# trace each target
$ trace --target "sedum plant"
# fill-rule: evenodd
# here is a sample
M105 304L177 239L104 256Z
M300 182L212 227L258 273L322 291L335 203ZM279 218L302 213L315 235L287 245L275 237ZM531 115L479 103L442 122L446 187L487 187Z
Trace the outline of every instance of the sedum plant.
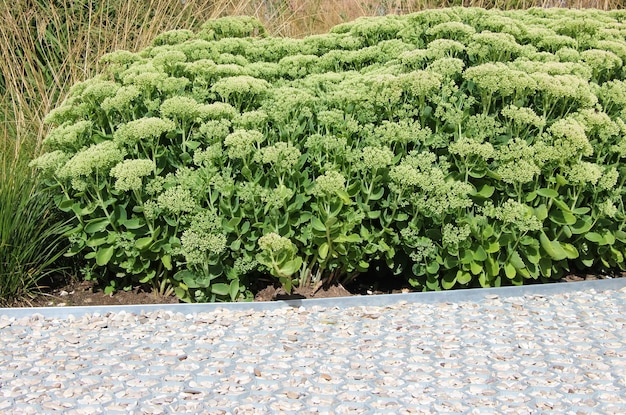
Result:
M269 38L259 23L248 18L225 18L209 22L199 32L181 31L164 33L140 53L117 51L102 57L103 73L74 86L65 101L45 118L53 127L45 141L47 152L32 162L42 173L59 209L73 215L69 254L85 260L84 277L99 279L111 291L148 283L162 291L173 291L184 301L239 301L249 299L255 280L271 274L287 291L299 286L345 283L382 264L421 291L554 280L573 269L625 269L624 170L621 163L626 154L623 13L563 10L493 11L471 8L450 8L399 16L362 19L335 27L329 34L300 39Z

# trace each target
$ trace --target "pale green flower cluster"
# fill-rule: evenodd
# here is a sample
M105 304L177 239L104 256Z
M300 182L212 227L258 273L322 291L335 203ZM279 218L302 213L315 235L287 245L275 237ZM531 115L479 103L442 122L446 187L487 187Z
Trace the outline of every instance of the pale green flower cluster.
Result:
M98 78L94 78L84 82L84 88L80 96L85 100L91 101L98 104L102 102L105 98L110 97L115 95L120 86L115 82Z
M372 146L366 146L361 151L359 164L365 169L375 171L389 167L393 162L395 154L388 147Z
M226 119L222 119L218 120L214 120L208 121L202 124L198 130L199 134L203 137L203 141L209 143L221 144L226 137L231 133L231 122Z
M487 160L491 159L494 153L494 149L492 144L488 142L483 142L474 138L466 137L462 136L456 141L450 144L448 148L450 153L459 155L463 157L476 156L482 159Z
M173 30L162 33L156 36L153 41L153 45L157 46L162 45L174 45L182 43L187 40L193 37L194 33L190 30L184 29L179 29L177 30Z
M97 176L108 174L111 167L112 167L124 159L124 153L113 141L104 141L104 142L90 146L78 152L63 166L57 171L57 175L62 178L82 180ZM76 182L79 188L74 187L78 190L85 190L82 187L83 183Z
M606 217L610 218L614 218L618 214L619 210L614 204L611 200L606 200L602 202L597 204L597 207L600 214Z
M258 240L258 244L261 250L269 252L275 255L279 254L283 251L291 252L295 252L295 247L291 241L287 238L281 236L274 232L272 232L262 236Z
M312 194L319 197L323 197L335 195L338 191L345 190L346 179L340 172L331 170L316 178L314 186L312 190Z
M467 240L471 234L471 230L469 225L463 225L458 227L450 223L448 223L443 226L442 231L442 245L445 247L457 247Z
M464 62L460 59L456 58L440 58L431 63L426 70L436 73L440 74L445 77L455 77L463 72L465 66Z
M152 64L157 68L167 70L172 67L176 66L176 64L186 62L187 60L186 54L179 50L169 49L164 49L155 54L152 59Z
M125 160L113 167L110 172L111 176L117 179L114 186L115 186L116 190L124 192L129 191L140 190L142 187L142 178L154 173L155 165L152 160L140 159L133 159L131 160Z
M485 31L480 33L475 33L471 38L472 40L467 48L468 54L478 60L486 60L493 57L496 61L504 58L513 57L519 55L523 48L516 42L515 37L507 33L497 33Z
M181 239L181 249L186 261L189 265L201 265L207 263L207 257L213 255L218 255L225 251L227 239L225 235L221 234L208 234L190 229L186 229L182 234Z
M474 27L458 21L451 21L438 24L430 28L426 32L426 34L435 38L450 38L465 41L469 39L476 31Z
M176 215L192 212L196 210L198 206L196 201L193 197L191 191L180 186L175 186L165 190L165 191L158 196L157 200L160 209L170 212Z
M438 39L429 43L427 47L428 55L431 60L435 60L443 58L453 58L458 56L465 51L465 46L461 43L457 41L448 39Z
M400 233L403 240L408 246L412 248L409 254L409 256L413 262L419 264L436 256L438 252L438 248L431 239L423 236L419 232L409 227L401 229Z
M581 161L570 166L566 171L566 176L570 183L577 185L586 185L584 184L596 185L598 181L602 176L602 171L601 167L594 163Z
M545 126L546 122L545 118L538 116L532 108L526 107L518 107L512 104L505 107L501 110L501 114L505 117L511 120L516 124L521 125L527 125L536 127L541 128Z
M254 160L264 164L269 164L273 167L281 171L288 171L296 165L301 155L301 153L299 149L289 143L283 142L278 142L274 144L260 149L254 156Z
M239 111L231 105L227 103L219 102L215 102L213 103L200 106L199 110L199 114L200 118L205 119L215 120L221 122L228 123L232 119L239 116Z
M597 187L601 190L610 190L614 189L616 185L619 178L619 174L618 170L614 167L610 167L604 171L602 175L598 181Z
M519 159L506 162L496 168L495 173L500 176L500 179L506 183L512 184L519 183L525 183L532 182L541 171L540 167L531 160L525 159Z
M544 148L537 152L539 156L550 160L554 159L559 160L573 157L575 155L580 154L584 156L590 156L593 152L593 148L586 134L584 126L572 117L558 120L547 129L550 136L547 140L551 140L553 148L551 152Z
M195 151L193 157L193 161L196 166L203 166L207 167L215 165L216 161L220 160L223 155L223 151L221 143L218 142L209 146L204 149L200 149Z
M43 154L29 163L30 166L37 169L41 171L44 177L52 177L61 166L65 165L69 158L69 155L60 150L57 150Z
M344 137L340 137L333 135L329 135L313 134L307 138L304 145L306 149L307 148L316 152L321 151L328 153L345 153L347 146L347 139Z
M274 189L263 189L261 192L261 200L272 210L284 207L287 202L292 198L295 192L291 189L282 184Z
M156 91L162 84L165 78L169 78L167 74L160 71L153 66L152 63L145 63L141 64L136 64L121 73L123 85L134 85L142 91Z
M175 95L184 93L185 89L191 82L188 78L174 77L166 77L162 82L158 88L160 92L166 96Z
M224 140L224 145L226 148L227 154L230 159L245 159L257 150L259 145L263 142L265 138L263 134L258 131L252 130L242 130L237 130L227 136Z
M244 95L256 96L265 92L270 88L270 84L264 80L245 75L237 76L223 78L214 83L212 89L223 98L227 100L233 95L246 96Z
M435 154L428 152L412 152L398 165L394 166L390 169L389 176L392 182L389 187L392 191L405 194L409 201L418 212L429 215L439 216L451 210L466 208L472 205L472 201L468 196L472 189L472 185L464 182L447 180L447 173L442 166L437 167L435 163L437 159Z
M516 201L512 199L509 199L498 207L494 207L491 203L487 203L483 209L483 213L488 217L493 217L507 224L515 225L519 231L523 232L538 231L542 229L542 222L535 216L531 207L522 203Z
M191 265L199 265L206 264L208 257L221 254L226 250L227 239L225 235L220 233L221 227L221 219L213 212L206 209L194 215L190 222L190 227L184 231L181 237L181 250L187 263Z
M144 188L146 193L151 196L155 196L162 192L165 185L166 179L162 176L157 176L148 180Z
M580 55L583 61L588 64L596 76L598 76L603 72L609 72L620 68L623 64L622 60L618 56L611 52L606 50L591 49L583 51Z
M261 110L256 110L252 111L248 111L241 114L237 114L233 121L234 127L241 129L257 129L261 128L266 124L268 120L268 116L266 112Z
M234 191L235 185L235 181L232 175L232 170L229 168L223 168L220 173L215 175L211 177L210 181L210 185L217 191L225 196L231 195Z
M256 204L261 198L265 192L265 188L257 183L251 182L246 182L237 187L237 195L242 204L247 205L254 208Z
M588 108L579 111L575 116L578 121L585 126L586 132L589 136L597 135L601 141L609 141L613 136L617 136L620 132L620 128L618 124L612 121L610 117L606 113L597 111L593 109Z
M160 107L160 112L162 116L175 120L192 121L196 119L200 114L201 105L197 101L192 98L181 96L175 96L164 101Z
M64 124L51 130L44 141L45 145L51 148L65 150L75 151L83 147L90 139L93 126L93 121L82 120L71 124Z
M425 97L430 95L439 89L442 83L442 76L430 71L414 71L407 74L403 74L398 77L398 81L404 90L417 97Z
M114 141L123 145L132 146L141 141L156 141L165 133L175 130L176 126L172 121L155 117L149 117L131 121L125 124L122 124L114 134Z
M235 259L233 266L233 268L238 275L244 275L258 268L259 264L255 259L247 256L240 256Z
M467 68L464 73L464 78L475 83L478 88L491 95L496 94L503 97L507 97L526 90L533 90L535 85L534 81L529 75L522 71L512 69L503 63L497 62L495 63L487 63Z
M102 102L101 106L104 110L108 112L115 111L122 112L130 107L132 103L140 97L141 91L134 85L122 86L124 87L119 88L114 96L105 98Z

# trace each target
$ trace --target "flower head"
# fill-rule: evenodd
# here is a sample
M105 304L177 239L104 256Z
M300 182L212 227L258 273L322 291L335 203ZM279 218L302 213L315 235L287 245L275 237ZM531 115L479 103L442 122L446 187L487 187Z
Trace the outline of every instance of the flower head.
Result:
M322 175L317 177L312 191L313 195L320 197L335 195L338 191L345 190L345 183L346 181L343 175L339 172L331 170Z
M262 143L265 138L263 134L258 131L252 130L236 130L224 139L224 145L227 150L228 157L232 159L245 159L257 149L258 145Z
M153 160L141 159L132 159L130 160L124 160L111 169L110 175L117 179L115 183L115 188L120 191L140 190L142 186L142 178L149 175L154 172L155 166Z
M149 117L131 121L128 123L121 125L114 134L114 140L122 145L132 146L138 142L143 140L156 141L165 133L175 130L176 126L171 120L169 120L153 117Z
M60 168L57 173L61 178L76 179L82 179L97 175L105 175L109 173L110 168L122 160L124 156L124 152L113 141L106 141L101 143L93 145L82 150L77 153Z

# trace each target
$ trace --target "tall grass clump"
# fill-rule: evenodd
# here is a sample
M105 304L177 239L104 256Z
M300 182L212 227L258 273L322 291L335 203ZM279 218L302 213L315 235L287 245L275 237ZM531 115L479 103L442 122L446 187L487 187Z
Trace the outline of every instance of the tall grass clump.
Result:
M40 188L36 178L23 156L14 157L14 149L6 147L8 141L5 137L0 164L0 305L6 305L17 299L25 299L39 291L40 280L63 271L56 262L68 247L67 239L63 234L67 229L66 222L55 207L48 191Z

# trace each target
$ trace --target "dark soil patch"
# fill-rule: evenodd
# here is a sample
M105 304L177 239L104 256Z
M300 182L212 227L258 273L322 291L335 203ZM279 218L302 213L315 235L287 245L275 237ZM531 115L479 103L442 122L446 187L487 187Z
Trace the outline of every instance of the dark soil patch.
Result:
M9 307L46 307L79 306L124 305L151 304L173 304L180 302L174 295L166 296L153 291L136 288L131 291L120 291L113 294L106 294L92 281L64 281L46 289L42 289L42 293L33 298L16 301ZM294 288L292 294L287 294L280 286L269 284L255 292L254 301L270 301L296 299L306 299L340 297L360 295L370 295L400 293L405 293L413 291L405 282L398 278L389 278L377 279L373 276L365 274L345 287L338 285L333 285L329 287L314 287ZM607 276L589 274L571 274L562 278L559 282L570 282L603 279ZM610 277L626 277L626 273L619 273Z

